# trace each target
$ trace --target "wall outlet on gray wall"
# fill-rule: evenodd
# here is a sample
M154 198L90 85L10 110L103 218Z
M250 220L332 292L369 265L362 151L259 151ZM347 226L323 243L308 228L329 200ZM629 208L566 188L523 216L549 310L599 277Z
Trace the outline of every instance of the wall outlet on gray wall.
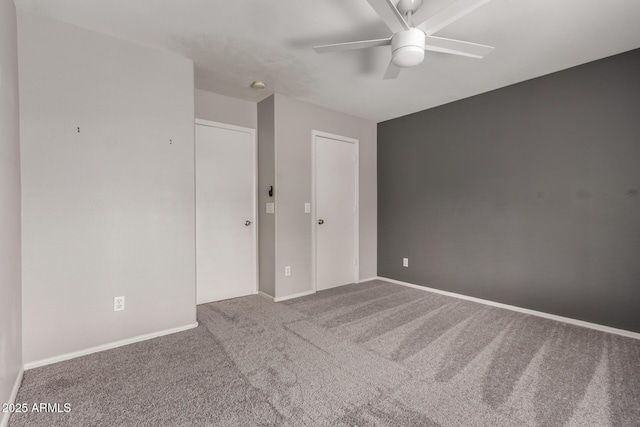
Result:
M120 296L118 297L114 297L114 311L121 311L125 309L125 298L124 296Z
M403 267L408 267L408 258L403 258Z
M285 266L285 276L291 276L291 267L289 266Z

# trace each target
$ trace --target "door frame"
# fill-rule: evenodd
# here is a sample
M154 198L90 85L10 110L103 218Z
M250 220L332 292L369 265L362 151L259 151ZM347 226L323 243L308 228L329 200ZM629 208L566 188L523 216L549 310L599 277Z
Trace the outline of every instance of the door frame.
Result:
M257 146L257 134L256 129L196 118L194 127L198 125L212 127L241 132L249 133L253 142L252 159L253 171L252 188L252 210L254 229L252 234L252 238L255 268L255 281L253 290L253 294L258 294L259 286L259 273L258 230L258 213L257 209L258 203L258 196L257 192L258 184L258 169ZM196 254L197 246L196 223L197 219L196 202L196 164L196 152L195 129L194 130L194 225L194 240L195 266L195 277L196 281L195 292L195 300L197 306L197 252Z
M311 224L312 230L312 277L313 291L317 293L317 197L317 192L316 188L317 182L317 170L316 159L317 137L321 137L347 143L354 144L355 150L355 208L356 212L354 216L355 222L355 250L354 283L359 282L360 272L359 245L359 219L360 215L359 202L359 140L354 138L347 137L317 130L312 130L312 136L311 140L312 146L312 220Z

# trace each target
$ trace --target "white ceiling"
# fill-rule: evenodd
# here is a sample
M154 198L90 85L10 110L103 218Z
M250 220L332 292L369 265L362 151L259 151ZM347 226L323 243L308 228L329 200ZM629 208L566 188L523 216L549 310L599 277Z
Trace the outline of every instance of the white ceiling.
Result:
M482 60L428 52L424 63L415 68L403 70L398 80L381 80L391 55L388 46L359 51L318 54L311 49L315 45L391 36L390 32L365 0L108 0L98 1L76 0L15 0L19 9L138 43L175 52L194 60L196 88L256 102L274 92L378 122L397 117L640 47L640 0L493 0L435 35L495 46L495 51ZM425 0L425 6L437 11L452 0ZM261 92L247 87L254 80L264 80L269 87Z

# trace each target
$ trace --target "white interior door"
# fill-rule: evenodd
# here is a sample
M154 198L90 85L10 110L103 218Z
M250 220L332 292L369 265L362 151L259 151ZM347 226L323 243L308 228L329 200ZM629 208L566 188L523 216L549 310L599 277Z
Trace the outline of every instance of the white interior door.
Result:
M256 292L256 236L255 213L255 153L255 130L197 120L195 138L196 204L196 226L197 300L198 304L248 295Z
M321 290L352 283L357 280L357 141L346 138L340 139L315 134L315 149L316 243L316 289Z

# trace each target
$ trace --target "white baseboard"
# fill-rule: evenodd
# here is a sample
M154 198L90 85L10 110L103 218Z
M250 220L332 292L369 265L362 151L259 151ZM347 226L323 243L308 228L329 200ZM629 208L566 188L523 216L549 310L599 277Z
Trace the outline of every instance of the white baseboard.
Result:
M24 369L21 367L16 378L12 391L7 402L1 402L10 404L15 403L16 398L23 378ZM2 418L0 420L0 427L7 427L8 425L9 419L11 415L11 412L7 412L2 414Z
M536 316L561 322L588 328L600 331L623 336L635 339L640 339L640 333L630 331L607 326L571 318L506 304L464 295L400 281L393 279L382 277L377 277L377 279L421 290L440 294L460 299L476 302L482 304L501 308L522 313Z
M258 295L262 296L263 297L272 301L274 301L274 297L265 293L261 291L258 291Z
M146 340L179 332L194 328L198 326L198 322L195 323L179 327L164 330L147 334L141 335L126 339L93 347L86 349L36 361L25 364L24 369L28 370L47 365L71 359L90 354L123 346Z
M356 283L361 283L370 281L377 280L380 278L376 276L373 277L371 277L363 279L358 280Z
M307 291L282 297L273 298L274 302L279 302L291 299L302 297L308 295L314 294L317 291L312 290L311 291Z

